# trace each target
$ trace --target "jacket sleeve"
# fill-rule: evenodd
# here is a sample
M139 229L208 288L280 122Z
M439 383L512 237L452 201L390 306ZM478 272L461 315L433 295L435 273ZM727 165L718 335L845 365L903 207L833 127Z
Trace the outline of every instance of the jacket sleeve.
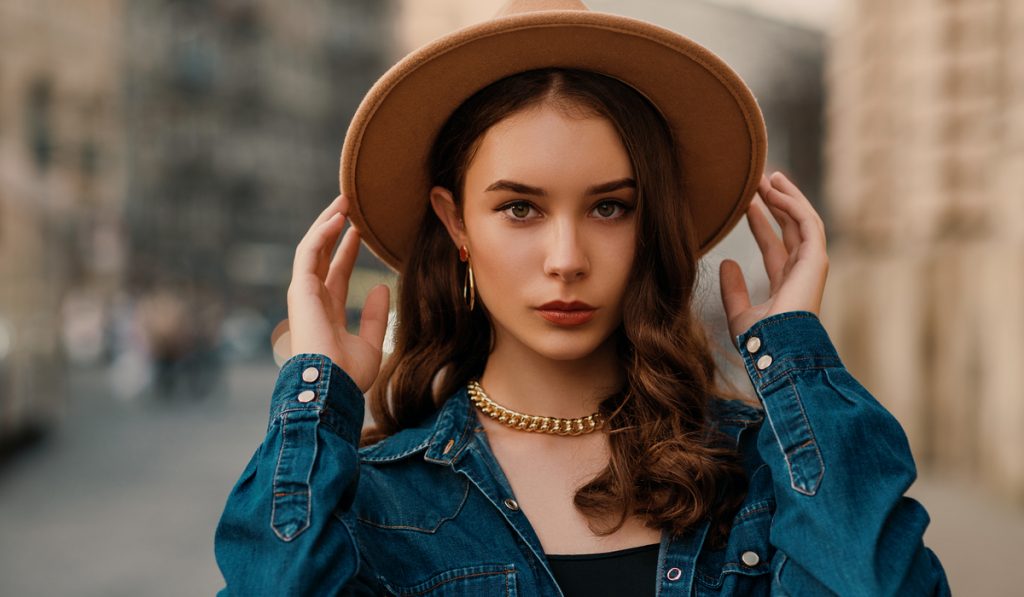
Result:
M845 368L818 317L810 311L793 311L765 317L734 339L766 415L756 440L757 449L772 474L776 505L769 541L777 549L771 561L773 595L950 595L950 589L943 567L934 553L923 545L923 535L930 519L921 503L903 494L918 476L905 433L895 418L862 387Z
M283 364L272 395L267 433L229 495L215 533L215 558L227 584L218 595L292 595L381 594L373 573L362 565L350 511L358 481L358 443L364 415L364 396L348 375L322 354L298 354Z

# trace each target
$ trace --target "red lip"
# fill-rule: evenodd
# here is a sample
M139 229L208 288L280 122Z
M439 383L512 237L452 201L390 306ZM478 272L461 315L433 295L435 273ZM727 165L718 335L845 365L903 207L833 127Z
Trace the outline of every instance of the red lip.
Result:
M591 320L597 309L583 302L576 301L570 302L556 301L552 301L541 306L537 309L540 316L552 323L562 326L574 326L581 325Z
M541 310L558 311L578 311L593 310L596 308L584 302L578 301L567 302L561 301L551 301L540 306L537 308Z

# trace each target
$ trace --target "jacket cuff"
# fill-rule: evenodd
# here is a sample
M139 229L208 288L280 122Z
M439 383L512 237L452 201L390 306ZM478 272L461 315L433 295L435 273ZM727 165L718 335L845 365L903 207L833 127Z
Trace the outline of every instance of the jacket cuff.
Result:
M746 331L735 337L735 344L743 360L750 379L757 389L763 389L792 370L843 366L831 340L816 314L802 310L775 314L759 320Z
M281 366L271 401L269 426L284 413L298 411L315 411L321 413L321 418L330 423L344 439L355 445L359 443L365 408L365 400L362 392L348 374L331 361L325 354L301 353L290 358Z

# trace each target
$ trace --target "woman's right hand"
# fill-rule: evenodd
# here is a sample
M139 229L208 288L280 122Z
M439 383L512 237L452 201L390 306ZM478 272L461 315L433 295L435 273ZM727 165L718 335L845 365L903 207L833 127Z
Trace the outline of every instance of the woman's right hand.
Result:
M348 199L339 195L318 217L298 244L294 258L292 279L287 292L288 315L291 340L291 355L306 353L324 354L348 374L364 393L369 389L379 372L389 307L389 288L382 283L371 289L364 303L358 335L347 333L345 309L349 283L360 244L358 232L353 226L348 228L332 259L332 252L346 220Z

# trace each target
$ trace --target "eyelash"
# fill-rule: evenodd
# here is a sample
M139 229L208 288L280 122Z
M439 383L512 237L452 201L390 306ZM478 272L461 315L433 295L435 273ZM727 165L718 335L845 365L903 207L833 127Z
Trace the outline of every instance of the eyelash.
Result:
M525 223L530 218L517 218L508 213L511 208L517 206L524 205L536 211L536 207L526 200L515 200L498 207L495 211L500 212L504 218L514 223ZM603 200L596 204L594 208L607 204L613 204L621 210L619 214L614 216L601 218L598 219L609 221L617 220L623 218L632 210L632 206L617 200Z

